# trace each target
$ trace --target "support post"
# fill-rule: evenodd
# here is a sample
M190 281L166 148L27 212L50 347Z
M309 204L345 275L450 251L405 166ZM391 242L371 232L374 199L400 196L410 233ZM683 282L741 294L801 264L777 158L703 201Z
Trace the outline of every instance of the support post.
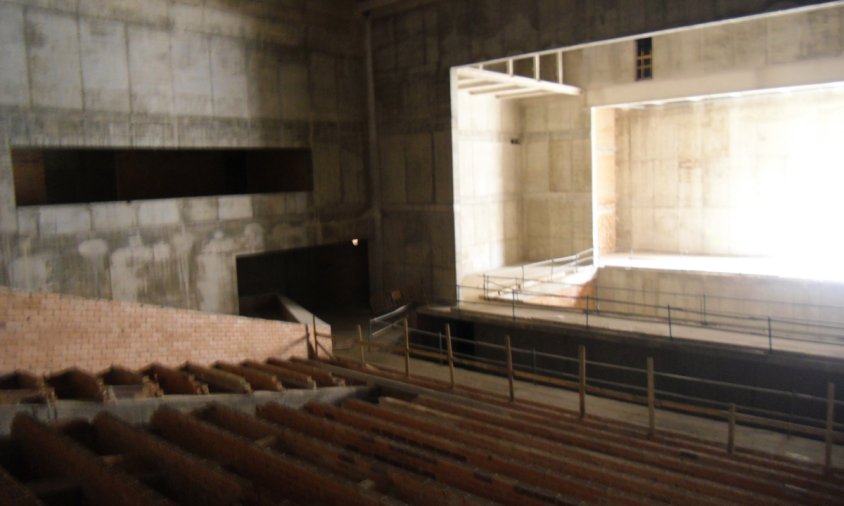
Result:
M672 316L671 313L671 304L667 305L668 317L669 333L669 337L672 341L673 339Z
M588 330L589 328L589 322L590 302L590 296L586 295L586 311L585 315L586 319L586 326Z
M404 325L404 347L405 355L404 359L405 363L405 376L410 377L409 368L410 353L409 334L408 319L405 317L403 321Z
M647 357L647 394L648 408L649 430L649 436L652 437L655 432L655 386L654 365L654 361L652 357Z
M538 55L534 55L533 61L534 67L534 77L536 80L540 80L541 75L540 66L540 56Z
M835 384L829 381L827 389L827 404L826 423L825 446L825 468L829 473L832 469L832 452L834 440L834 424L835 402Z
M585 403L586 389L586 350L584 345L580 345L578 350L579 360L579 418L585 418L585 411L586 407Z
M308 359L314 359L314 350L311 343L311 335L309 325L305 323L305 334L304 338L306 342L307 348Z
M507 73L510 77L514 75L514 62L512 58L507 60Z
M314 357L317 361L319 359L318 342L316 323L316 318L315 314L312 314L313 330Z
M560 84L564 84L563 56L562 50L556 53L557 75L557 82Z
M460 314L461 309L460 302L460 285L456 283L456 302L458 313L459 316Z
M357 325L358 337L358 345L361 365L366 365L363 336L362 327L359 325Z
M772 327L770 315L767 319L768 327L769 348L769 352L773 352L772 335Z
M437 335L438 355L440 356L444 354L443 351L443 336L442 332L438 332ZM442 362L439 358L436 363L442 364Z
M452 342L452 338L450 330L450 325L446 324L447 351L450 380L451 389L455 389L454 364L454 360Z
M509 396L510 402L514 402L515 398L514 393L514 375L512 355L511 340L510 335L505 336L506 358L508 380L509 392Z
M729 406L728 415L728 433L727 450L728 454L733 455L735 448L735 435L736 413L736 409L735 404L731 403Z

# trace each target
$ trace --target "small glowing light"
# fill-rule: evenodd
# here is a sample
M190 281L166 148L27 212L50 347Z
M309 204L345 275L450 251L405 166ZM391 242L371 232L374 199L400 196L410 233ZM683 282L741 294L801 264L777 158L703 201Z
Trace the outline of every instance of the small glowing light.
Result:
M353 246L358 246L359 244L359 239L355 238L351 240Z

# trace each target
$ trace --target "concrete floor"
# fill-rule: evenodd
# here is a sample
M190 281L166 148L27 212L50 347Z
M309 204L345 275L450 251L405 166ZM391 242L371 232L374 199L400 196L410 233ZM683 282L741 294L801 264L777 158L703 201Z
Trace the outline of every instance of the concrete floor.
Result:
M816 463L824 463L824 442L748 427L736 426L736 446L758 450ZM688 434L726 445L727 423L657 409L656 424L658 429ZM640 425L648 426L647 407L589 395L586 402L587 413ZM574 410L578 409L578 396L577 392L520 381L515 381L515 394L517 398L561 407ZM507 395L507 382L504 378L479 372L457 369L454 377L458 384ZM425 360L411 359L410 366L411 375L448 381L448 367ZM402 356L380 352L367 352L367 362L382 368L404 372L404 360ZM838 445L833 448L833 466L844 467L844 446ZM359 361L358 349L336 349L338 356Z

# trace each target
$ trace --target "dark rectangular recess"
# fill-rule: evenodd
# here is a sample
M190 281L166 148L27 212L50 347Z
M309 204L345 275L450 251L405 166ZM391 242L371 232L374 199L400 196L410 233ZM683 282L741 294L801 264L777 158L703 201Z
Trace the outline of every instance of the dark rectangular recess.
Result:
M266 313L275 310L275 300L260 296L268 294L280 294L285 295L310 311L318 313L333 313L344 309L369 307L369 277L367 240L361 238L355 246L351 241L340 243L249 255L237 256L236 261L238 294L241 302L241 314L248 316L266 317Z
M649 37L636 40L637 51L636 58L636 80L642 80L651 79L653 76L653 49L652 38Z
M45 205L244 194L313 191L311 151L307 149L134 149L46 148L14 147L11 152L17 206Z

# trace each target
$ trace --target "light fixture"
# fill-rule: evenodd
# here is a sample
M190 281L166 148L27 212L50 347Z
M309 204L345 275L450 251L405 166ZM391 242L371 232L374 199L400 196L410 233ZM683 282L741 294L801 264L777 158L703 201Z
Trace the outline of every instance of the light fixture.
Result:
M352 242L352 245L356 247L357 246L359 245L359 239L355 238L353 238L351 242Z

